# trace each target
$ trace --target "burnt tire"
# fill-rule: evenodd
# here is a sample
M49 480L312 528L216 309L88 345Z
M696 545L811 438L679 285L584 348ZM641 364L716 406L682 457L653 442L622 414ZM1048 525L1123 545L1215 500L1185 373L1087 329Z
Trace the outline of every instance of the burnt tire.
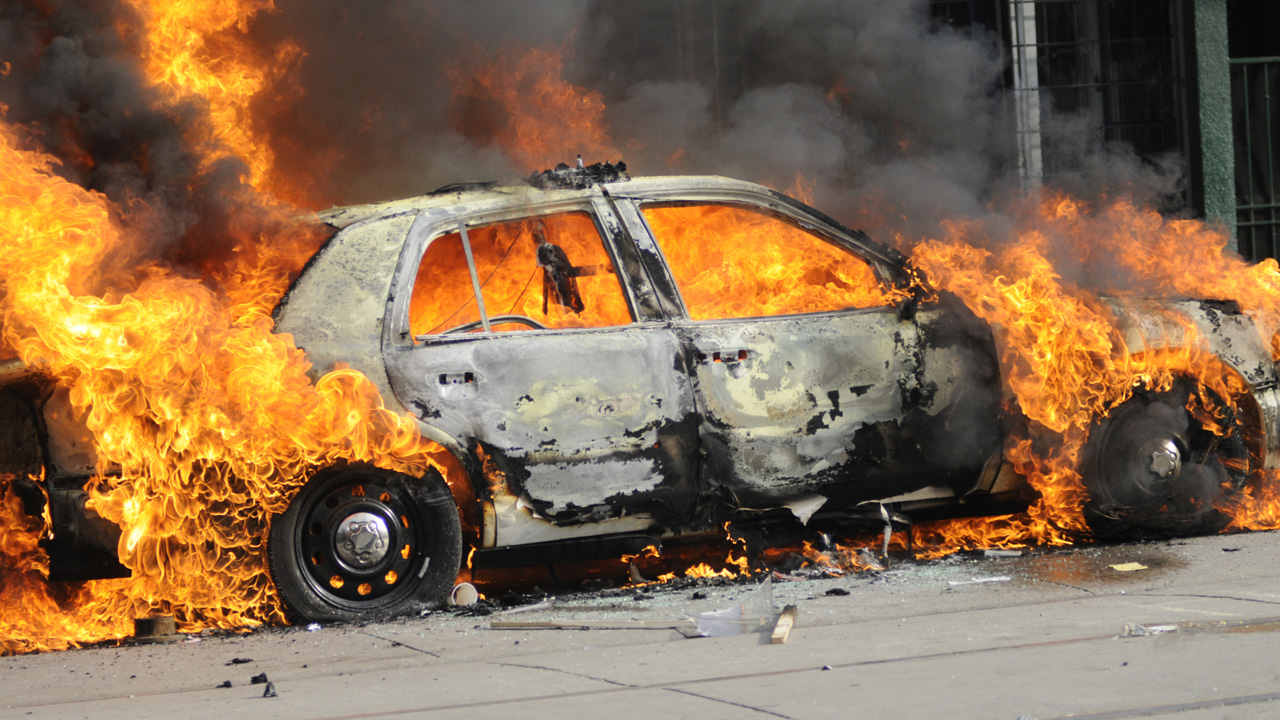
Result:
M1175 536L1219 532L1228 520L1216 507L1222 498L1241 490L1251 471L1251 457L1242 422L1236 417L1225 418L1219 434L1202 425L1187 408L1195 393L1208 393L1203 399L1220 406L1222 398L1184 378L1166 392L1140 390L1095 425L1084 450L1081 472L1088 496L1084 514L1095 537L1130 535L1151 536Z
M373 620L417 612L440 605L457 579L462 551L461 531L456 505L442 477L433 468L422 479L361 465L324 470L309 480L282 515L274 517L267 546L271 574L291 620L295 622Z

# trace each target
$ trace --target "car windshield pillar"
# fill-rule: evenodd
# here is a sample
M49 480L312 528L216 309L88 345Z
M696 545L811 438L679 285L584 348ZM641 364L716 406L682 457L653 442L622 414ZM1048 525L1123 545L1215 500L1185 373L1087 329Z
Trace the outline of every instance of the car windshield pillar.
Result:
M465 222L460 220L458 227L476 300L481 323L485 333L492 333L492 332L484 302L484 298Z

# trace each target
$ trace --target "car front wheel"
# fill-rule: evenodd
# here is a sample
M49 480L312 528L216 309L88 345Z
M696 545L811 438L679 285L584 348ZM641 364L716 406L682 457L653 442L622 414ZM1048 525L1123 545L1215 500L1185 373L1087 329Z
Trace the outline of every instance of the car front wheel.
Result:
M1226 409L1215 393L1184 378L1166 392L1139 391L1095 425L1086 444L1082 474L1089 496L1085 514L1095 535L1106 536L1132 532L1162 535L1177 535L1213 532L1221 529L1226 519L1215 507L1222 498L1241 489L1251 473L1251 457L1240 418L1233 414L1207 427L1187 408L1203 402Z
M293 621L373 620L415 612L440 604L456 580L461 558L461 532L456 505L441 475L433 469L420 479L364 465L322 470L305 485L283 514L274 518L267 545L271 575Z

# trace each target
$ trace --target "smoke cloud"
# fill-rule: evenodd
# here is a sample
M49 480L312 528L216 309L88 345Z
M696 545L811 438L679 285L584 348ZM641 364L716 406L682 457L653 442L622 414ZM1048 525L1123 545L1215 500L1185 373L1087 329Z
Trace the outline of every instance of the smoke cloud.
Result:
M3 118L25 133L31 145L59 158L58 173L80 186L103 193L109 198L133 242L114 250L99 270L103 286L85 292L127 291L137 285L139 269L158 261L192 275L208 274L209 268L221 266L234 252L272 236L280 243L297 241L299 230L284 231L282 222L290 215L273 212L268 201L246 184L248 169L243 160L229 151L219 153L193 147L189 131L208 111L200 99L163 97L142 73L144 19L126 2L91 0L62 0L58 2L10 2L0 7L0 61L8 70L0 79L0 101L5 107Z
M624 159L634 174L716 173L787 189L800 179L813 185L814 203L846 223L903 247L939 234L948 219L981 218L995 238L1012 232L1000 208L1020 192L1010 94L1003 86L1007 63L997 36L978 26L956 30L932 18L929 3L870 0L712 3L672 0L624 4L579 0L554 2L394 0L359 5L331 0L277 0L275 10L260 12L246 28L263 56L290 42L303 53L259 99L251 121L275 152L276 173L298 189L294 199L317 208L419 194L453 182L523 177L540 168L523 166L499 140L511 119L498 101L459 91L457 78L517 47L555 47L564 54L564 81L603 98L605 126L619 157L594 157L589 143L565 151L564 162L580 151L588 162ZM63 158L65 175L139 212L132 222L150 224L156 253L199 260L235 218L247 171L232 155L211 167L198 168L182 130L199 106L159 105L137 66L141 21L128 3L64 0L58 3L10 2L0 13L0 56L15 68L0 84L9 120L29 126L41 144ZM1122 194L1175 211L1181 180L1179 163L1143 160L1125 146L1093 144L1078 117L1044 115L1044 131L1075 162L1048 180L1085 201Z
M815 0L781 3L762 0L715 4L672 0L631 4L580 1L528 4L495 0L473 3L390 2L356 9L346 3L279 0L277 13L261 15L252 31L265 44L295 40L306 52L296 80L301 92L272 121L280 159L293 172L311 181L316 197L337 204L416 194L450 182L523 176L541 168L520 167L494 140L505 120L499 107L456 96L449 74L475 60L477 52L554 43L565 51L565 80L603 95L611 138L635 174L717 173L786 188L799 176L815 184L815 203L844 221L906 244L938 233L940 221L958 217L987 217L1002 226L992 208L1018 188L1011 99L1003 84L1007 61L994 34L978 27L957 30L932 20L928 3ZM1181 179L1178 164L1145 162L1122 145L1091 146L1078 119L1045 115L1045 133L1061 145L1075 142L1076 163L1051 180L1083 200L1121 192L1149 202L1176 199Z

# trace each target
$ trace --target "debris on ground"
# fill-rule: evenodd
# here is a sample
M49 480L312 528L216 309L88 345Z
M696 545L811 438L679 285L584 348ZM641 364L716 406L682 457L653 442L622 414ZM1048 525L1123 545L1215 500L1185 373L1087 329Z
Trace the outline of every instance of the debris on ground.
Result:
M987 549L982 552L985 558L1007 558L1020 557L1024 554L1022 549L1000 549Z
M556 608L557 600L554 598L548 598L539 602L527 605L519 606L500 611L494 614L501 615L509 615L546 610L550 610Z
M1009 582L1012 578L1004 574L999 576L994 576L977 578L973 578L969 580L956 580L948 581L949 586L957 586L981 584Z
M771 644L782 644L786 643L798 613L798 609L796 605L787 605L779 616L770 639Z
M629 579L632 584L646 584L652 582L652 581L644 577L640 571L633 562L629 564Z
M769 577L735 606L727 609L702 613L693 618L700 634L705 637L717 637L755 632L776 619L779 613L775 608L772 589L772 578Z
M1110 568L1119 572L1134 572L1148 569L1148 567L1137 562L1126 562L1128 563L1113 564L1109 565Z
M253 659L249 658L245 658L235 657L229 662L225 664L228 666L244 664L253 662Z
M1179 631L1179 627L1176 623L1146 624L1127 623L1124 627L1121 637L1140 637L1157 635L1170 633Z
M449 596L449 605L463 607L474 605L480 598L478 591L471 583L463 582L455 585Z
M273 682L267 682L263 693L262 697L266 698L279 697L275 687Z
M263 673L256 675L251 678L251 684L260 684L267 683L268 679L266 673Z

